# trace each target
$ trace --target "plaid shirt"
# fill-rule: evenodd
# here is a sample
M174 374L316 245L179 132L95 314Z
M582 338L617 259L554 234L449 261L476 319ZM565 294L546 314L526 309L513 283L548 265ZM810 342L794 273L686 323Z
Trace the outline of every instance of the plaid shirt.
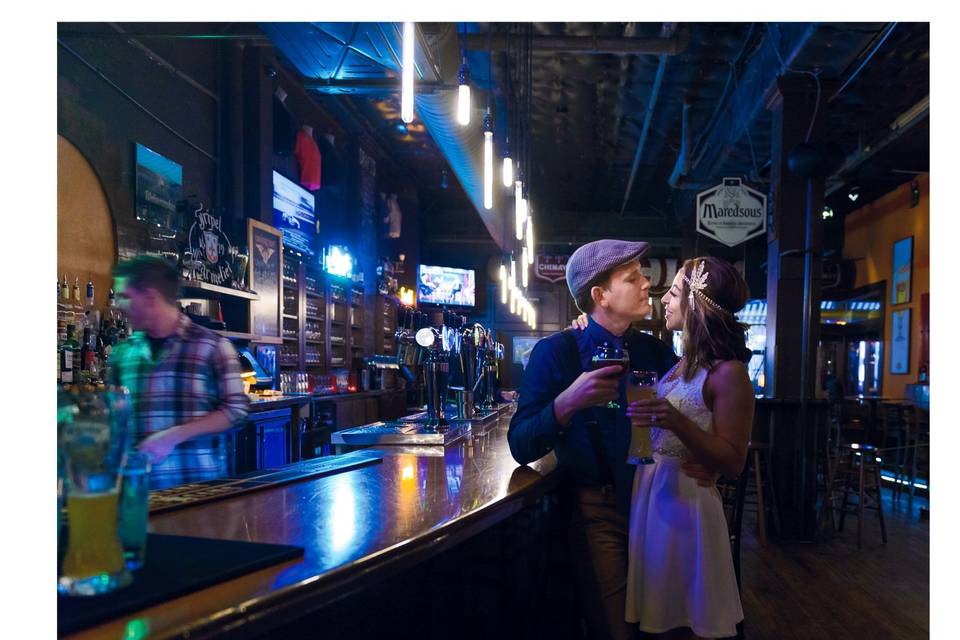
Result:
M237 353L229 340L210 330L194 323L182 313L176 332L167 338L154 360L148 338L140 331L115 347L110 356L108 371L108 382L125 386L130 391L132 403L131 427L135 443L139 445L147 436L203 416L215 410L225 410L234 425L246 417L249 400L243 390ZM152 467L150 483L152 490L221 477L227 473L224 437L212 433L179 444L164 462Z

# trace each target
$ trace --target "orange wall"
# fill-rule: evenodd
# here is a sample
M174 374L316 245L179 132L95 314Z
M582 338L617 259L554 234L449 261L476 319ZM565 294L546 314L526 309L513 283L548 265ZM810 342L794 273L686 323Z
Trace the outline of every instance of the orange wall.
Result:
M929 174L917 176L921 194L919 205L910 208L911 183L907 182L883 197L848 215L845 222L844 258L858 259L856 287L860 287L883 281L887 282L884 346L883 395L891 397L904 397L905 385L917 382L920 357L920 302L922 294L929 293ZM911 302L893 307L890 303L890 288L892 280L894 242L913 235ZM891 315L893 311L910 307L911 311L910 369L907 374L890 374Z

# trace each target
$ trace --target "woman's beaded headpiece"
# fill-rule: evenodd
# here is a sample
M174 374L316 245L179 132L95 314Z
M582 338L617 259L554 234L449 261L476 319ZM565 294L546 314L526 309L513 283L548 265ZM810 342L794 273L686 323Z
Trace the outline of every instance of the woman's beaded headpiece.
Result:
M705 261L700 261L695 266L689 278L686 274L682 274L683 280L687 283L689 288L688 301L691 308L695 307L695 299L698 297L714 309L718 311L729 315L733 315L714 301L704 293L709 272L704 272L705 265Z

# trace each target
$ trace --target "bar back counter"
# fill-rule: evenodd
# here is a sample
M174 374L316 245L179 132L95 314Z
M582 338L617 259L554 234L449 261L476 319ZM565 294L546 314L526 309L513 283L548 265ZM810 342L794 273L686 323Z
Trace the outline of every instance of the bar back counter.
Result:
M259 570L130 614L68 636L79 639L131 637L131 630L148 630L148 637L294 637L306 617L322 611L327 621L337 618L328 612L353 594L377 589L392 577L418 570L432 558L494 527L522 511L543 512L541 501L557 484L556 462L552 453L528 467L520 467L511 456L506 438L512 407L449 446L389 446L363 450L372 462L341 473L274 486L222 500L152 514L149 523L150 533L302 546L303 557ZM429 615L430 602L423 602L423 615ZM341 635L331 628L325 638ZM361 624L350 615L351 624Z

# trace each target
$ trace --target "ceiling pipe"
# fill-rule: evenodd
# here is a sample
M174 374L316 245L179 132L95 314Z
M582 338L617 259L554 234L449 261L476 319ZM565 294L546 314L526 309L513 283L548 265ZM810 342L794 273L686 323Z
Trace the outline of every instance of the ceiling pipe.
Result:
M302 81L305 89L323 93L344 94L381 93L400 91L401 86L399 78L360 78L334 79L315 78ZM418 93L432 93L438 91L456 90L458 85L439 82L417 82L414 89Z
M677 36L653 39L642 39L615 37L531 35L531 47L539 52L556 52L586 54L636 54L673 56L685 52L689 43L690 35L687 30L681 30ZM484 34L468 34L465 39L466 49L501 51L506 50L509 36L501 33L488 35Z
M862 61L847 78L834 94L829 97L827 101L828 104L833 102L861 72L891 34L898 23L896 22L890 22L875 40L873 45L867 47L867 53L862 57Z
M631 171L619 214L623 215L633 187L640 161L645 145L653 115L662 85L662 81L665 74L668 59L668 55L660 55L658 66L652 90L650 96ZM676 29L676 23L664 23L663 30L668 36Z
M825 190L825 195L828 196L842 188L846 184L844 176L848 176L863 164L899 138L929 116L929 95L895 119L890 127L892 131L874 145L866 147L849 156L844 163L827 181L833 183Z
M692 151L692 133L689 124L689 118L688 113L691 105L688 101L684 100L682 111L681 126L681 146L679 154L672 173L668 179L668 183L671 188L676 188L681 178L688 174L692 163L691 155Z

